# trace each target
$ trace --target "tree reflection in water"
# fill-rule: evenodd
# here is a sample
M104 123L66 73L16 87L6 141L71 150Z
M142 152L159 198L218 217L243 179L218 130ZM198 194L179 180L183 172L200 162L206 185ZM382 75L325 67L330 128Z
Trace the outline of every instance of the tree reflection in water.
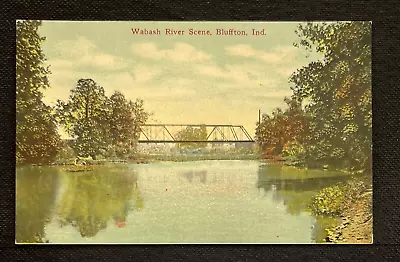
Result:
M54 203L57 187L58 173L57 169L52 168L32 167L24 167L16 169L16 243L39 243L44 242L45 235L44 230L46 225L50 222L52 210Z
M203 171L190 171L183 173L183 175L189 182L193 182L193 179L196 177L198 177L201 183L205 184L206 182L207 175L207 171L205 170L201 170Z
M298 215L303 212L311 213L308 207L311 204L312 198L322 189L347 180L350 176L334 172L319 170L312 170L302 169L274 164L265 164L260 166L259 165L257 186L260 190L261 188L266 192L272 191L272 199L278 203L282 203L286 206L287 212L293 215ZM326 235L324 228L335 223L333 218L319 216L315 218L315 222L313 228L313 234L316 241L321 241Z
M111 167L113 168L100 167L92 171L79 174L64 174L64 178L68 185L67 189L60 201L58 213L60 220L60 226L70 224L78 229L82 237L93 237L101 230L106 228L109 220L113 219L115 223L118 227L125 227L128 213L134 209L138 211L143 207L143 200L140 195L140 192L137 186L137 175L127 168L128 167Z

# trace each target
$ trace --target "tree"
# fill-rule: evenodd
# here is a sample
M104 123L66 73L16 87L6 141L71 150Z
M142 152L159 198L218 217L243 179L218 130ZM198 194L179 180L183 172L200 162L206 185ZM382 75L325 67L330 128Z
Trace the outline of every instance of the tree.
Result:
M47 163L53 161L60 147L60 139L54 117L51 107L45 105L42 99L43 95L42 90L50 87L47 76L50 72L49 68L44 66L45 57L41 48L41 43L46 39L39 36L38 31L41 21L30 21L17 21L16 28L16 154L17 162L30 163Z
M126 144L130 142L133 136L134 132L134 121L132 112L131 105L126 99L124 95L120 92L116 91L108 100L109 112L108 118L108 122L110 125L110 131L111 143L114 145L122 143L122 144Z
M80 79L77 83L77 87L72 90L68 101L65 103L59 100L57 104L57 109L59 122L65 129L75 140L73 147L75 151L79 156L86 157L91 156L94 160L97 155L101 154L107 157L115 156L120 157L130 156L130 150L136 148L136 144L140 134L140 125L144 124L150 115L144 109L143 104L143 100L128 101L122 93L117 91L112 94L110 98L106 96L103 88L96 84L95 80L89 79Z
M361 169L370 169L371 165L372 139L372 109L371 86L371 22L337 22L335 23L308 23L304 25L300 25L297 32L300 38L300 45L310 50L314 50L323 55L323 61L316 61L298 70L291 76L290 80L293 84L292 89L297 100L303 101L307 98L310 102L304 110L313 118L310 127L310 140L307 149L310 162L316 161L325 164L338 165Z
M194 128L190 126L189 126L185 129L181 131L177 134L177 139L183 141L206 141L207 139L207 132L206 127L207 126L203 125L198 128ZM199 142L194 142L192 143L181 143L180 142L179 147L184 148L203 148L207 146L207 143Z
M256 139L263 153L269 155L280 155L286 147L295 143L302 144L306 142L309 133L308 124L308 118L303 111L299 102L293 99L285 98L285 101L288 107L285 111L279 108L273 111L271 115L263 115L262 120L256 129Z
M117 157L131 156L131 148L135 151L140 134L141 126L147 121L149 114L144 109L143 100L138 99L134 102L126 99L124 95L120 92L116 91L108 100L108 119L110 135L110 144Z
M133 101L129 101L129 106L132 112L134 125L133 132L134 137L132 145L136 147L137 142L139 139L141 131L141 127L140 126L146 123L146 122L150 116L150 114L144 110L144 101L140 99L136 99L133 103Z
M76 88L72 90L67 103L58 100L56 107L60 125L63 125L68 134L72 136L75 140L73 147L78 156L95 158L100 153L100 149L105 148L109 142L110 139L108 130L109 126L107 122L109 113L106 104L107 98L105 95L104 89L91 79L79 79Z

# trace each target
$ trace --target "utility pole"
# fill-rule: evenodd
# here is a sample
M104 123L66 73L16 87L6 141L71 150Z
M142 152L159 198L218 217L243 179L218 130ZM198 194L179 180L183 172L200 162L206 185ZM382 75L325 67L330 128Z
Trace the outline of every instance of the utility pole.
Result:
M261 110L259 110L258 122L259 126L261 122Z

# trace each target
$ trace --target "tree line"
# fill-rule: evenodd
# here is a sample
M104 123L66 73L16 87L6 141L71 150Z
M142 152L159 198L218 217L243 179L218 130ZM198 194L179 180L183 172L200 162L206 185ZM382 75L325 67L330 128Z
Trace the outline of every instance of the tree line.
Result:
M45 38L38 35L38 28L42 25L41 21L30 20L26 21L17 21L16 28L16 158L18 163L49 163L55 160L57 155L63 151L66 145L59 136L58 128L63 128L72 139L71 145L74 155L82 157L91 157L95 160L98 155L106 157L116 156L120 157L133 156L140 133L140 125L146 122L149 115L144 109L144 101L139 99L135 101L128 100L121 92L116 91L109 97L105 96L104 88L99 85L92 79L79 79L75 88L71 90L70 95L67 101L58 100L54 107L50 107L43 102L43 95L42 91L50 87L48 76L51 72L49 68L44 65L46 59L41 46Z
M207 139L207 132L206 127L207 126L203 125L199 127L198 128L189 126L182 130L177 133L177 139L183 141L206 141ZM203 148L207 147L207 143L197 142L198 143L195 142L191 143L180 143L178 144L179 148Z
M280 155L296 164L311 167L329 167L356 170L371 171L372 159L372 107L371 84L371 22L336 22L334 23L314 23L300 24L296 31L301 41L296 45L304 47L308 50L314 50L323 56L322 60L314 61L294 72L289 79L293 93L292 97L284 99L288 106L285 110L278 108L269 115L264 115L261 121L256 128L256 139L263 153L267 155Z
M74 151L78 156L96 158L96 156L101 155L105 157L115 157L134 156L137 141L140 135L140 125L145 123L149 115L143 108L143 100L138 99L135 101L127 100L121 92L115 91L109 98L105 94L104 89L91 79L80 79L77 83L77 87L72 90L67 102L58 100L55 108L57 121L74 140L71 144Z

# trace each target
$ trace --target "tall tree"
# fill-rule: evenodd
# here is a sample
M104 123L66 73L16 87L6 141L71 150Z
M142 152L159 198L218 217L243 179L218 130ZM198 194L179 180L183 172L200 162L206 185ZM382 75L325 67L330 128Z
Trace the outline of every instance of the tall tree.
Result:
M111 148L118 157L130 157L134 156L135 151L140 134L141 126L147 121L149 114L144 109L143 100L138 99L135 101L127 100L121 92L116 91L108 100L108 118L110 142Z
M310 161L316 161L336 165L346 165L350 167L369 169L371 165L372 139L371 140L372 122L371 71L371 22L338 22L334 23L309 23L299 26L297 33L301 39L300 45L313 50L323 55L323 61L316 61L296 71L291 77L292 87L295 97L300 100L309 99L309 103L306 107L306 111L312 116L310 144L308 148Z
M38 29L41 25L41 21L17 21L16 28L16 154L17 162L32 163L44 163L51 162L55 157L60 146L60 139L55 122L51 107L44 104L42 100L43 95L42 90L48 88L49 84L47 76L50 72L49 68L44 66L45 57L41 48L41 45L45 38L38 35Z
M144 101L141 99L137 99L134 101L129 101L129 104L133 118L134 127L133 132L134 138L133 136L132 146L136 146L136 144L140 136L141 129L141 125L145 124L148 119L149 119L150 115L144 108Z
M109 141L107 117L109 113L108 109L106 105L107 98L105 95L104 89L91 79L79 79L76 88L72 90L68 100L66 103L58 100L57 106L57 110L60 124L62 124L69 135L76 139L72 147L79 156L96 158L96 155L100 154L100 149L105 148Z
M116 91L112 95L108 100L109 112L108 118L108 122L110 126L110 133L111 143L115 145L120 144L125 144L129 143L134 135L134 118L132 113L131 104L126 99L124 95L120 92Z

